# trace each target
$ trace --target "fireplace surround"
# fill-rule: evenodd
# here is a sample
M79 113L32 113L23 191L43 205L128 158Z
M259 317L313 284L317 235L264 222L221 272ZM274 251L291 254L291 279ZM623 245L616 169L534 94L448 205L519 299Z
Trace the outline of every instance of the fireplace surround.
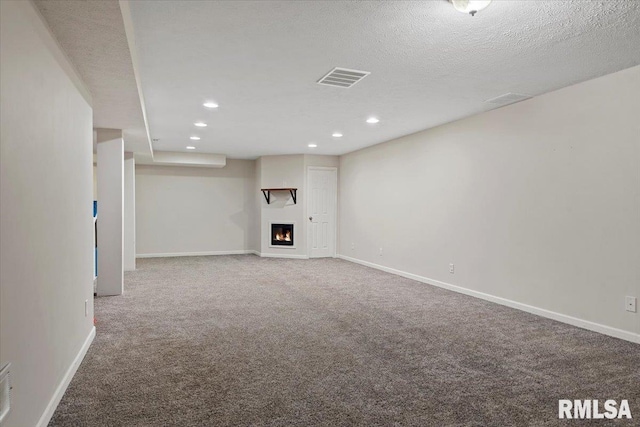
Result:
M270 225L270 247L295 248L295 244L294 223L290 222L289 223L283 222L271 222Z

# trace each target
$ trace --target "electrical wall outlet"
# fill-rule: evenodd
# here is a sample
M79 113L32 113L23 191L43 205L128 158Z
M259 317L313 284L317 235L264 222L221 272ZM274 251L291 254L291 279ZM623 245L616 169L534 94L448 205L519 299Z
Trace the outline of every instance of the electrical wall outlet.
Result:
M626 311L636 313L637 311L637 297L627 296L625 298L625 307Z
M353 241L351 244L351 250L355 250L355 244Z
M449 265L449 273L454 274L454 265L455 264L451 263Z
M88 300L85 300L84 309L84 314L86 318L88 315Z
M381 246L379 249L379 256L382 256L383 254L383 249Z

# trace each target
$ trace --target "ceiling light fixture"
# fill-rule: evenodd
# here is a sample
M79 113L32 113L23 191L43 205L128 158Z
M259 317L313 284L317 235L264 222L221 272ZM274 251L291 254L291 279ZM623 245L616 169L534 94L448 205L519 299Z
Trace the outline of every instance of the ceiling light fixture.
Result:
M338 132L334 132L332 135L332 137L336 138L340 138L344 135L343 134Z
M190 139L193 140L200 140L201 138L197 136L191 136Z
M469 13L472 17L479 11L483 10L490 4L492 0L448 0L451 2L455 9L463 13Z
M213 102L205 102L203 105L204 107L214 109L219 107L219 105L217 103Z
M193 146L187 146L186 149L190 150L194 150L197 148Z
M194 123L195 126L200 127L205 127L208 125L205 123L201 122L198 122Z
M311 143L307 145L309 146L307 147L312 148L316 148L317 146L317 144Z
M367 119L366 122L370 124L375 124L379 122L379 119L375 117L371 117Z

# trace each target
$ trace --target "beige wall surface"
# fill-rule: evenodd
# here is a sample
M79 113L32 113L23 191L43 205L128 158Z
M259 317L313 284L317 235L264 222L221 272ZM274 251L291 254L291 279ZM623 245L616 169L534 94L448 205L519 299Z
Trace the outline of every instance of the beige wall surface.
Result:
M122 136L122 131L113 129L97 129L97 182L100 199L98 205L97 232L97 254L98 274L96 288L97 296L113 296L122 294L124 290L124 275L123 271L125 238L124 213L125 209L124 200L124 144Z
M260 158L260 166L261 174L259 179L262 188L282 188L286 187L297 188L297 203L294 204L289 192L271 192L271 203L268 205L262 194L260 194L261 220L261 254L270 255L302 257L306 256L306 242L304 229L306 225L303 220L305 197L304 184L305 180L304 171L304 155L283 155L281 156L264 156ZM295 222L294 237L295 248L283 247L270 247L270 222Z
M264 199L260 190L262 187L261 183L262 165L262 159L258 158L255 162L254 199L256 209L253 221L254 232L251 238L251 249L257 253L261 253L262 235L261 231L262 205Z
M138 256L166 254L190 254L253 250L253 235L255 231L256 200L255 185L255 162L248 160L229 160L224 168L203 168L136 165L135 186L136 220L136 252Z
M125 153L124 164L124 214L123 218L124 238L123 265L124 271L134 271L136 267L135 228L135 167L136 169L135 160L132 153Z
M261 192L259 198L260 214L260 229L261 242L259 250L263 256L274 256L303 258L308 256L307 239L307 205L306 190L307 170L308 166L339 167L339 156L309 155L279 155L277 156L264 156L258 159L256 166L258 173L259 188L283 188L288 187L297 188L296 205L288 192L271 192L271 204L267 204ZM294 234L295 248L279 247L270 247L270 222L295 222Z
M26 427L47 423L64 388L93 333L92 117L92 109L64 57L31 2L15 2L1 1L0 6L0 108L1 115L0 171L0 366L12 362L11 410L2 427ZM85 316L85 299L89 303Z
M635 67L525 101L342 156L340 163L340 254L356 259L595 323L634 334L640 333L640 314L624 311L625 295L640 297L640 95L640 67ZM455 264L454 273L449 273L449 263Z
M304 155L305 166L307 167L311 166L318 167L333 167L338 168L340 161L340 156L318 155Z
M136 165L136 232L138 256L145 256L166 254L177 255L235 251L256 251L266 256L285 256L307 257L305 213L306 209L305 198L306 166L325 166L336 167L340 164L338 156L298 155L284 156L265 156L254 161L229 159L226 167L218 169ZM295 248L269 248L269 223L279 221L296 222ZM267 204L260 188L298 187L296 205L288 192L271 192L271 203Z
M97 195L97 168L96 164L93 164L93 200L98 200Z

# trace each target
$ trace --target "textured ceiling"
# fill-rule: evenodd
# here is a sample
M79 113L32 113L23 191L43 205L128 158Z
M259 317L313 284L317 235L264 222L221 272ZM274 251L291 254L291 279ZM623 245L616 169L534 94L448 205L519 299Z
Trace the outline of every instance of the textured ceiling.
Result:
M145 127L130 54L119 4L117 0L88 1L84 0L36 0L35 2L62 47L73 63L91 92L93 100L93 116L95 128L113 128L124 130L125 150L143 153L150 153L148 140Z
M640 1L496 1L474 17L459 13L446 0L377 2L359 1L128 1L135 37L138 75L142 86L151 136L160 140L153 144L155 150L184 151L187 145L196 145L198 152L221 153L233 158L254 158L261 155L303 153L342 154L497 107L483 101L511 92L534 96L566 86L640 64ZM120 7L116 0L88 1L36 1L51 28L93 93L95 127L124 128L130 150L148 153L143 117ZM349 90L314 83L336 66L372 72ZM201 106L206 99L220 103L220 109L208 112ZM364 120L373 114L381 123L369 126ZM201 120L210 124L206 129L194 128L193 122ZM345 134L340 140L330 137L335 130ZM188 139L192 134L203 138L195 143ZM319 146L312 151L306 145L313 142Z
M533 96L640 64L640 1L496 1L474 17L457 12L446 0L416 2L284 1L191 2L187 1L131 1L131 14L138 48L139 68L152 138L159 138L153 149L180 151L193 144L202 152L222 153L234 158L249 158L269 154L296 153L341 154L497 107L483 101L512 91ZM322 86L314 83L335 66L368 71L372 73L350 89ZM201 102L211 99L221 104L217 111L205 111ZM364 122L369 115L380 116L380 123L371 126ZM192 125L198 119L210 125L201 131ZM331 137L333 131L341 131L345 136L339 140ZM191 145L190 135L201 135L202 139ZM314 151L306 147L311 141L319 145Z

